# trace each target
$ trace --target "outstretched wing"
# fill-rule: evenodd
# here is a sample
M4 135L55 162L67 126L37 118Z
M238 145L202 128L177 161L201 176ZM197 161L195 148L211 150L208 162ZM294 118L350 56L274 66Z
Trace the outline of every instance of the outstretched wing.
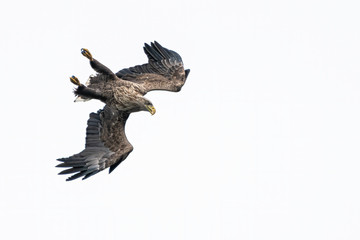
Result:
M180 91L185 82L190 70L184 70L183 62L179 54L171 50L165 48L155 41L149 45L145 43L144 50L148 58L148 63L120 70L116 75L119 78L140 84L144 89L145 93L154 90Z
M58 174L74 174L66 180L68 181L83 177L83 180L109 167L110 167L109 173L111 173L130 153L133 149L132 145L128 141L125 135L124 129L126 121L129 115L127 112L120 112L109 107L105 106L104 110L100 110L96 113L91 113L87 124L86 135L86 142L85 149L81 152L70 157L57 159L63 163L56 166L68 168L68 169L62 171Z

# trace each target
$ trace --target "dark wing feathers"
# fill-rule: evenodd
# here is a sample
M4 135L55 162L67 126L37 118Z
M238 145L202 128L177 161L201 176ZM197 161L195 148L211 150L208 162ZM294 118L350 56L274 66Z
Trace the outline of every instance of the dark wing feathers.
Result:
M68 169L62 171L58 174L69 174L76 173L68 178L67 181L82 177L85 179L109 167L110 167L110 172L114 170L129 154L133 149L131 145L128 141L125 135L124 129L126 121L129 115L128 113L120 112L115 113L110 107L105 106L104 110L100 110L96 113L91 113L88 122L86 133L86 140L85 149L81 152L70 157L58 159L61 163L56 167L64 167Z
M148 64L139 65L132 67L123 69L116 73L117 77L140 84L144 89L145 93L149 91L156 90L179 91L184 84L188 75L189 71L184 69L182 60L179 54L171 50L162 47L159 43L155 41L156 42L149 44L151 45L145 43L144 51L148 58Z
M185 78L187 78L190 72L190 69L186 69L185 72Z
M161 54L156 47L155 48L153 43L152 42L150 47L149 45L145 43L144 50L149 59L149 60L156 61L162 60L164 58Z
M176 56L176 54L179 58L180 57L180 61L182 61L180 56L178 54L170 50L168 50L162 47L159 43L155 41L154 43L151 43L151 46L155 49L156 49L158 53L160 53L163 58L168 59L172 57L172 56Z

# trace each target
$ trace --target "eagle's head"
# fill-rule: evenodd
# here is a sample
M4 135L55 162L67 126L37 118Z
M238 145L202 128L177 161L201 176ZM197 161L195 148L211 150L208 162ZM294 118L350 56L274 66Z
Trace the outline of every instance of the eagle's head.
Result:
M144 111L148 111L152 114L150 115L154 115L156 113L156 109L155 108L151 102L151 101L145 98L142 98L143 100L141 104L142 104L141 107L142 110Z

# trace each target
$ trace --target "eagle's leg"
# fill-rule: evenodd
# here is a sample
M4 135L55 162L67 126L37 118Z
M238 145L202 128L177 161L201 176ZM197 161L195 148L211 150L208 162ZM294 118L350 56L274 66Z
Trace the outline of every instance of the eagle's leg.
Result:
M97 72L103 74L108 75L114 78L115 78L116 75L108 68L98 61L92 57L92 55L88 49L82 48L81 51L82 55L89 59L90 60L90 64L93 69Z
M95 90L91 89L80 83L79 79L77 77L73 76L69 78L71 79L70 80L73 84L78 86L74 91L74 93L78 96L84 97L85 98L96 99L101 101L106 102L106 97L104 96L99 92Z

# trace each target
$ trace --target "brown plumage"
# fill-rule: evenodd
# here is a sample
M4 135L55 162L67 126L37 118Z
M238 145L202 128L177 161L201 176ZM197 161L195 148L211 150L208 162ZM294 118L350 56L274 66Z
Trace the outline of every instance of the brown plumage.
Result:
M155 41L152 45L145 44L144 50L149 59L147 64L139 65L121 70L115 74L108 68L92 57L91 53L86 49L82 49L82 54L90 60L90 66L99 74L90 77L88 86L81 84L77 78L73 76L70 78L71 82L78 86L74 91L77 96L77 100L85 100L96 99L102 101L106 104L104 108L96 113L91 113L87 124L85 149L81 152L70 157L57 160L63 162L56 166L68 168L58 174L74 174L66 180L68 181L82 177L85 179L109 167L110 174L129 154L134 149L127 139L125 133L125 123L131 113L139 111L148 111L152 114L155 114L155 109L150 101L143 97L147 92L154 90L163 90L176 92L180 91L186 80L190 70L184 70L183 63L180 55L175 52L165 48Z

